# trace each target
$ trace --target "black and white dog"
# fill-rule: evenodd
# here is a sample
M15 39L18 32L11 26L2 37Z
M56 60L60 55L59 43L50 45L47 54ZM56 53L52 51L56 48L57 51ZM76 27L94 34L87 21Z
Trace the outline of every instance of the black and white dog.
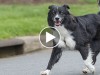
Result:
M54 47L52 52L51 57L46 70L41 72L41 75L49 75L50 71L55 63L57 63L60 58L62 54L62 49L64 48L75 49L79 51L82 56L83 59L86 67L87 68L83 69L83 73L90 73L88 72L94 73L95 71L95 67L94 67L96 60L96 58L100 51L100 15L98 14L90 14L82 16L75 16L71 15L71 13L69 11L70 7L67 5L60 6L52 5L50 7L49 5L49 10L50 8L48 15L48 22L49 26L54 27L58 30L59 30L61 37L60 41L59 42L58 46ZM54 40L54 45L56 42L56 40ZM98 3L100 4L100 0Z

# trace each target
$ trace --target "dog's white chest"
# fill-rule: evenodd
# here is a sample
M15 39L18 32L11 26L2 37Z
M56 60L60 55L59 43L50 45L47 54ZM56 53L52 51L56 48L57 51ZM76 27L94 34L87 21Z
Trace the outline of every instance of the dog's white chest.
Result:
M59 31L61 38L59 41L58 47L69 47L70 49L74 49L76 44L76 43L73 39L75 38L71 35L72 33L72 32L68 30L63 26L55 26L55 28ZM57 36L56 33L55 35ZM55 41L57 41L56 39Z

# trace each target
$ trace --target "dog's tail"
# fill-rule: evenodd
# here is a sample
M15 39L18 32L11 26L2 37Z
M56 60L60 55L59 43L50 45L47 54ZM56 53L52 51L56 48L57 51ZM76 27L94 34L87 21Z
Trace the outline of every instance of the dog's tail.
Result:
M100 0L98 0L99 12L98 14L100 15Z

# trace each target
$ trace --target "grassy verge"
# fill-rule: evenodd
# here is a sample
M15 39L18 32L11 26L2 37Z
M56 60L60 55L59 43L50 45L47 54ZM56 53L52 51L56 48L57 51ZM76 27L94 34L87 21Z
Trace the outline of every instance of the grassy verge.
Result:
M47 25L47 18L48 6L52 4L42 4L40 5L0 5L0 39L9 38L10 38L18 36L33 35L38 35L38 34L42 28L46 27ZM73 15L82 15L92 13L97 13L98 11L98 9L97 4L79 5L81 4L73 5L71 5L69 4L71 8L71 10L69 11L71 11Z

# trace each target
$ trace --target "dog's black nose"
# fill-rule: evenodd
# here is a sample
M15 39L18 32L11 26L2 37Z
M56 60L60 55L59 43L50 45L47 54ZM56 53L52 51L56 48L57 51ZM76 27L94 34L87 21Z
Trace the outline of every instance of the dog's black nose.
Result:
M59 18L54 18L57 20L59 20Z

